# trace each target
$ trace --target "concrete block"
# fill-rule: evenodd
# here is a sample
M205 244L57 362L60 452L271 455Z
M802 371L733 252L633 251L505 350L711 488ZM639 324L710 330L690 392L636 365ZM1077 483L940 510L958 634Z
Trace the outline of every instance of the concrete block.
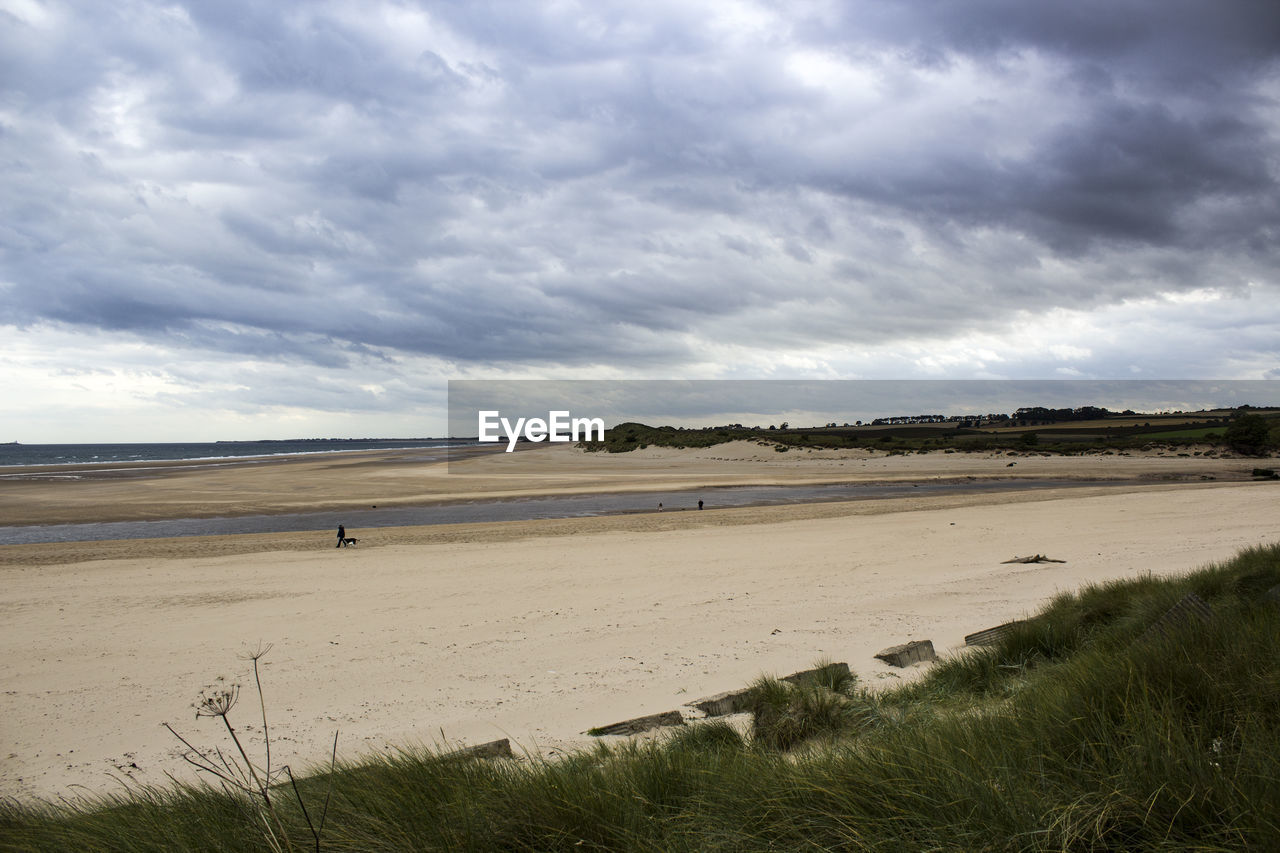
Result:
M749 711L752 688L746 688L722 693L689 702L689 707L695 708L703 712L707 717L722 716ZM798 684L817 675L820 670L815 668L794 673L778 680L794 684ZM851 675L850 667L845 661L832 664L847 677Z
M592 728L586 733L592 736L615 735L630 735L640 733L661 727L683 725L685 724L683 716L679 711L669 711L628 720L602 727Z
M745 712L749 707L752 688L745 688L740 690L725 692L702 698L690 703L689 707L695 708L701 711L708 717L722 716Z
M995 645L1015 628L1025 623L1026 620L1016 620L964 636L965 644L969 646L986 646Z
M798 684L801 682L817 675L819 671L818 669L811 669L791 674L780 679L782 681L794 684ZM842 675L849 676L851 673L848 663L840 662L832 665L842 671Z
M502 739L458 749L446 754L450 757L475 758L513 758L509 739Z
M915 641L885 649L875 655L876 658L898 667L906 667L919 662L930 662L937 658L931 640Z

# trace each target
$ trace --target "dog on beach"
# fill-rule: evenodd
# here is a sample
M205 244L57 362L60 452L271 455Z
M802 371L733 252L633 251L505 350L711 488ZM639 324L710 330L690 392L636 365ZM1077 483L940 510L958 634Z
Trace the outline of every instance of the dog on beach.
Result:
M347 537L342 539L342 546L355 546L359 539L353 537Z

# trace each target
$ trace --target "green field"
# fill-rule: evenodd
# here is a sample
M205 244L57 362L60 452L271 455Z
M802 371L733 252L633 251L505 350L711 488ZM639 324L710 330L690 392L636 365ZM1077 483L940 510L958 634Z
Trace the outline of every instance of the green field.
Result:
M1222 437L1224 427L1216 427L1182 430L1175 430L1141 434L1143 439L1155 441L1170 439L1176 440L1207 439L1211 437Z

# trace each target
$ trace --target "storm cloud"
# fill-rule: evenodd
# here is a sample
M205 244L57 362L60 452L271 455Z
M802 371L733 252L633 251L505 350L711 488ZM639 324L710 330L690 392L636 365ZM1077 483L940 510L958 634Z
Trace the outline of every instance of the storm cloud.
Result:
M12 384L48 386L47 397L3 404L5 420L39 425L44 412L113 411L190 430L193 415L258 438L275 418L312 433L327 424L369 434L432 432L445 378L1089 377L1280 378L1280 191L1280 6L1260 0L1225 3L1155 0L1034 5L1008 0L831 3L207 2L0 0L0 329L10 341L0 367ZM115 380L75 390L49 378L91 368Z

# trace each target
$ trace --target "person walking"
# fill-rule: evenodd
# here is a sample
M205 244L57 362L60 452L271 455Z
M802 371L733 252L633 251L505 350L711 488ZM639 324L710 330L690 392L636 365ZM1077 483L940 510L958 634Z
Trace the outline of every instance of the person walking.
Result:
M340 548L344 546L346 538L344 525L340 524L337 531L337 543L336 547Z

